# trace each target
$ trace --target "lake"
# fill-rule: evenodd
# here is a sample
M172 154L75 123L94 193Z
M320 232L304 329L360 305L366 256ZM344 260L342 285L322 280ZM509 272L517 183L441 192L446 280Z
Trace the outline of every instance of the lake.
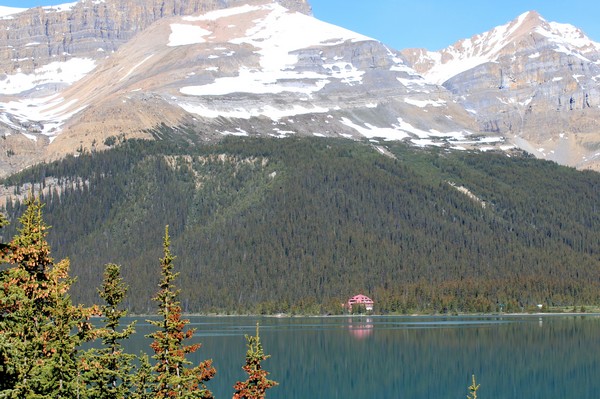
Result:
M261 342L266 353L272 356L262 365L280 385L267 392L268 399L335 399L450 398L465 399L473 373L481 385L478 394L480 399L526 398L553 399L565 398L596 399L600 397L600 315L569 316L555 315L527 315L523 316L436 316L302 317L286 318L264 317L192 317L190 325L197 329L195 339L203 345L194 358L195 362L212 357L218 374L208 385L218 399L232 398L234 381L246 379L242 369L246 348L244 334L254 334L256 322L260 323ZM142 337L154 328L141 319L137 326L138 334L128 345L128 350L137 353L148 350L149 340Z

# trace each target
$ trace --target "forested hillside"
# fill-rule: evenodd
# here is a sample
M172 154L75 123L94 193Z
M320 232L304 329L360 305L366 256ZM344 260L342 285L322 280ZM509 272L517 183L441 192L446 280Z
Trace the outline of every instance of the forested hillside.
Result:
M96 294L106 262L119 263L130 290L126 305L135 313L155 312L150 299L158 282L157 260L161 255L161 238L168 223L180 274L182 307L187 312L341 312L340 304L351 295L362 292L374 298L378 312L520 311L537 304L556 305L600 304L600 174L580 171L525 157L414 148L398 144L386 144L393 157L384 155L368 143L329 139L256 139L231 137L215 145L168 144L164 141L127 141L109 151L83 154L54 163L41 165L4 180L14 193L26 191L28 181L47 189L43 195L45 219L52 228L48 236L55 258L70 257L73 274L79 279L71 290L77 301L97 302ZM5 213L12 222L22 213L21 200L8 203ZM4 242L14 234L14 223L4 229Z

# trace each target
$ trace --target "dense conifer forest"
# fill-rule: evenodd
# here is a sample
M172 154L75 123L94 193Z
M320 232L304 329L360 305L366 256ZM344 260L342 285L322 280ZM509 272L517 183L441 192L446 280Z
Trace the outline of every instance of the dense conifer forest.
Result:
M18 195L27 193L32 182L45 204L44 216L50 226L48 240L58 258L68 257L76 280L71 289L74 300L98 304L96 288L101 285L105 263L118 263L131 294L124 301L132 313L156 313L152 298L160 276L156 266L165 224L170 226L173 252L177 254L183 312L340 313L342 301L359 292L373 297L377 313L525 311L536 305L567 306L600 305L600 174L575 170L525 156L409 147L399 143L386 143L387 156L370 143L336 139L308 138L269 139L231 137L212 145L192 145L169 140L124 142L108 151L88 153L29 169L2 181L13 188L4 213L12 223L3 229L4 241L15 234L15 220L24 212Z

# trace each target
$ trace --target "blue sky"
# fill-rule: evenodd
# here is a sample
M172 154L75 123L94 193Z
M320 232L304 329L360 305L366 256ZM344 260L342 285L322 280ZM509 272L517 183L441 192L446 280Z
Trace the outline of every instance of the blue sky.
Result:
M460 39L469 37L510 21L526 11L537 10L546 20L572 24L582 29L592 39L600 42L600 1L595 0L413 0L310 0L315 17L377 39L396 49L411 47L422 47L432 50L437 50L451 44ZM70 0L0 0L0 5L14 7L33 7L41 5L53 5L68 2Z
M373 37L396 49L411 47L422 47L431 50L439 50L463 38L467 38L511 21L524 12L534 10L540 13L546 20L572 24L582 29L592 40L600 41L600 2L596 0L414 0L310 0L315 17Z

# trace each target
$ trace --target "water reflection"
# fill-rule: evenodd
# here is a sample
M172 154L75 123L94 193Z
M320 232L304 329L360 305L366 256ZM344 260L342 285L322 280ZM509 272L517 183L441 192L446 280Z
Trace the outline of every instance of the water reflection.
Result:
M352 318L348 318L348 328L352 336L357 339L365 339L373 333L374 327L372 318L357 318L359 319Z
M191 319L199 329L195 338L203 344L195 361L213 357L218 374L208 385L220 399L232 396L232 386L236 380L245 378L242 368L245 352L244 334L254 334L256 320L261 324L261 340L267 353L273 355L263 365L281 385L268 393L269 399L325 399L464 398L473 372L481 384L480 397L503 399L522 397L545 399L565 398L596 399L600 390L600 318L595 316L560 317L536 316L521 317L396 317L262 318L240 317ZM138 338L129 343L133 351L147 350L148 340L142 337L150 327L140 324Z

